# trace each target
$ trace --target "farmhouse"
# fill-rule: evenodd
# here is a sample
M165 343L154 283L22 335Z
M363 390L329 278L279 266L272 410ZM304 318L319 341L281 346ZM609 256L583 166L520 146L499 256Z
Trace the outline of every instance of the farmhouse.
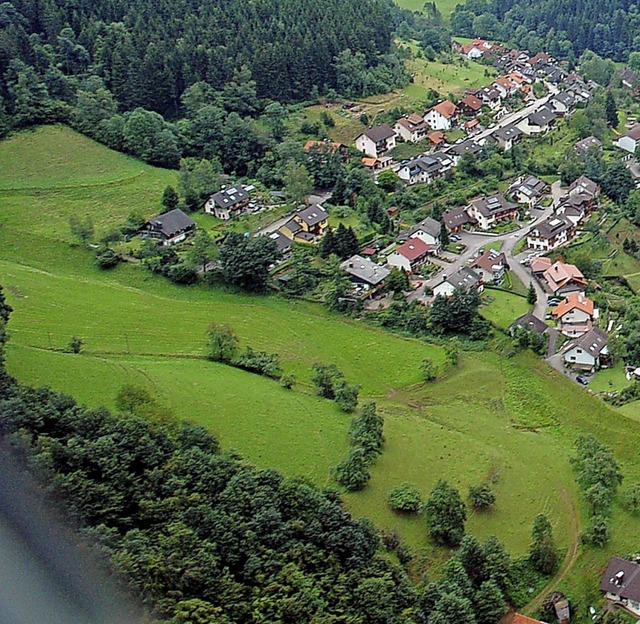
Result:
M628 132L621 135L615 140L613 141L613 145L630 153L635 154L640 138L640 123L634 125Z
M557 320L560 331L566 336L575 337L583 335L592 328L592 324L597 312L594 307L594 302L581 292L575 292L570 294L552 310L552 316Z
M507 267L507 262L505 254L496 250L488 249L475 259L469 266L481 277L483 283L488 284L499 284L502 280L505 271Z
M228 220L244 212L251 200L249 193L240 185L229 188L224 188L210 197L205 204L204 211L222 220Z
M636 617L640 617L640 563L629 561L618 557L614 557L610 560L600 585L600 590L605 592L605 597L608 603L624 610Z
M495 194L488 197L483 197L472 200L466 209L470 217L476 221L481 229L486 230L503 221L514 220L517 218L518 210L517 206L509 202L500 194Z
M396 133L387 123L379 126L371 128L360 134L356 139L355 144L357 150L371 157L376 158L389 150L393 149L396 145Z
M163 214L162 214L147 222L140 232L141 237L156 240L163 246L170 246L183 241L196 232L196 222L180 209L175 209Z
M355 255L341 263L340 268L348 274L351 282L367 291L380 288L390 273L390 269L385 266L380 266L370 260L359 255Z
M547 183L534 176L530 175L520 177L514 184L509 187L509 192L517 202L533 207L537 203L547 194L549 187Z
M459 288L468 291L474 290L481 293L483 288L481 276L469 267L462 267L461 269L447 277L443 275L443 281L433 288L433 295L448 297L452 295L455 289Z
M422 265L427 261L429 252L431 251L431 247L418 238L412 238L396 249L387 257L387 264L392 267L402 269L407 273L414 273Z
M555 249L570 240L575 226L569 218L553 216L548 219L531 227L527 234L527 249L547 251Z
M570 264L566 264L561 261L557 261L544 271L543 276L546 288L550 292L556 295L567 295L574 292L581 292L588 283L580 271L575 265ZM532 267L533 272L533 262Z
M441 227L440 223L432 218L427 218L410 228L400 233L399 240L402 242L406 241L412 238L418 238L428 245L437 253L440 247L440 235Z
M563 358L566 365L588 371L594 371L600 368L603 358L608 355L607 342L608 338L606 333L597 327L594 327L580 337L568 343L563 352ZM640 603L640 591L637 599ZM640 609L637 614L640 615Z
M424 139L427 134L429 128L422 117L414 113L413 113L397 120L393 128L396 134L406 142L410 142L414 143Z
M425 122L434 130L451 130L453 124L457 118L458 109L454 103L448 100L445 100L435 106L425 113L424 118Z

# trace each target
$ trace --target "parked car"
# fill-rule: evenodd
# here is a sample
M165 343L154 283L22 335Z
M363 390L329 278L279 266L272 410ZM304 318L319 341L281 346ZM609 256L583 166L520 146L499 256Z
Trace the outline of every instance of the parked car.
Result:
M450 237L451 241L452 240L457 242L462 240L461 239L460 235L456 234L452 234Z
M548 306L553 307L557 306L562 301L558 298L553 298L547 301L548 305Z
M582 375L577 375L576 377L576 381L582 385L586 386L589 382L589 379Z

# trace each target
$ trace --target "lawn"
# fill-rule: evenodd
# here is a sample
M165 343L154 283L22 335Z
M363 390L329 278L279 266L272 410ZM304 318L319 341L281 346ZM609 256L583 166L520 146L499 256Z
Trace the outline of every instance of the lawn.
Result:
M458 0L434 0L437 8L445 19L449 18L454 9L457 4L463 4ZM414 11L422 11L425 4L424 0L395 0L398 5L402 8Z
M515 319L527 313L531 307L523 297L512 293L490 288L486 288L483 294L483 299L490 302L481 306L480 312L483 317L498 326L504 329L508 328Z
M596 393L618 391L623 389L632 383L627 379L624 372L624 366L622 362L618 362L614 367L600 370L592 379L589 384L589 388Z
M159 199L166 184L175 183L175 172L154 169L101 147L64 128L43 128L0 143L0 183L0 280L15 311L10 323L9 370L25 383L48 384L92 405L112 406L116 392L125 382L147 386L180 417L194 419L216 432L225 447L237 450L247 461L307 477L319 484L327 483L331 467L346 453L349 418L331 402L314 397L309 379L313 362L336 362L351 383L361 384L361 399L375 399L385 419L386 450L373 467L370 485L361 493L346 496L346 505L354 514L371 516L382 528L397 528L412 546L430 553L429 562L443 558L429 546L421 520L399 517L389 511L385 500L395 483L413 481L426 497L436 479L447 478L466 494L469 485L489 480L497 495L496 510L487 516L471 515L468 528L479 536L496 533L516 555L526 552L532 519L540 510L550 513L558 541L565 548L572 539L571 501L578 505L569 459L576 435L590 431L613 448L629 482L640 477L640 422L615 411L526 352L507 359L488 349L478 353L463 353L460 363L429 384L421 383L419 364L427 356L443 369L443 349L416 340L406 339L332 313L317 305L271 297L245 296L225 291L177 287L135 265L124 265L107 274L95 268L91 251L71 243L67 217L82 208L92 214L99 233L120 222L133 208L150 215L160 210ZM289 392L275 382L203 360L207 328L212 320L232 325L242 344L280 354L284 370L294 372L299 383ZM568 579L570 589L580 588L583 574L602 565L612 552L632 552L640 524L616 507L613 518L616 535L610 547L594 553L587 550ZM503 327L527 310L526 300L501 291L487 290L495 300L481 311ZM61 352L73 334L86 341L80 356ZM46 178L39 171L51 161L59 163ZM69 165L60 154L70 155Z

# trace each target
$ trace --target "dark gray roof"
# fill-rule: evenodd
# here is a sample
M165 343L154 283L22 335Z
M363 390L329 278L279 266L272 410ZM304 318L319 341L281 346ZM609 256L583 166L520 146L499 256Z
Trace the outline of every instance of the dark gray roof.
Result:
M452 146L446 152L461 156L466 153L476 153L482 150L482 147L477 143L471 139Z
M540 110L528 116L528 121L530 125L536 125L542 127L546 126L550 124L555 121L556 117L555 113L550 110L545 108L541 108Z
M476 287L481 281L481 277L469 267L462 267L458 271L443 279L443 283L447 282L457 288L461 288L468 289L472 287Z
M415 234L421 230L428 233L435 238L438 238L440 234L441 226L439 222L432 218L428 217L412 227L400 233L399 238L402 242L415 236Z
M478 198L471 201L471 205L475 206L480 213L486 217L489 217L495 214L499 214L513 210L517 208L515 205L509 202L500 194L495 194L491 196Z
M363 134L370 138L373 142L377 143L384 140L388 139L392 137L396 134L394 130L387 124L382 124L382 125L367 129Z
M569 192L573 191L580 187L582 187L587 193L593 197L596 194L598 186L594 181L583 175L573 181L569 187Z
M377 285L384 281L390 273L390 269L385 266L380 266L368 259L364 258L359 255L355 255L341 263L340 268L352 276L373 286Z
M575 97L573 93L569 91L564 91L555 95L552 99L558 101L566 106L572 106L575 100Z
M534 176L525 176L523 180L514 184L510 187L509 192L515 192L519 191L521 192L529 197L539 197L545 194L548 187L547 183Z
M559 216L553 216L529 229L529 234L538 231L540 237L550 240L562 232L572 228L572 223L563 217Z
M590 330L580 337L570 342L565 349L565 352L569 351L575 347L578 347L592 355L594 358L599 356L607 344L608 338L607 334L599 328L595 327ZM640 576L638 576L638 594L636 599L640 601Z
M307 208L297 211L296 214L301 220L311 226L315 225L327 219L329 215L318 203Z
M168 238L170 238L183 231L194 228L197 223L180 209L175 209L154 218L148 222L153 228Z
M290 219L285 223L283 227L285 227L291 231L294 234L302 229L302 227L298 222L293 219Z
M221 208L229 209L238 204L250 199L250 196L242 186L239 185L228 189L224 189L211 196L211 200L215 203L215 205Z
M279 252L283 253L289 250L292 246L292 242L286 235L279 231L277 231L268 235L268 237L275 242Z
M636 563L617 557L613 557L610 561L605 572L600 585L600 591L609 592L618 596L635 601L640 601L640 565Z
M597 138L593 136L590 136L586 138L579 141L574 144L574 149L582 151L587 151L593 148L602 148L603 143Z
M521 130L514 125L508 125L501 128L496 129L492 134L494 137L502 139L503 141L512 140L517 138L523 134Z
M304 242L313 242L315 238L315 237L312 233L303 231L298 231L294 236L295 238Z
M451 230L471 222L473 221L464 207L460 207L444 212L442 218L447 228Z
M519 327L523 327L527 329L536 333L541 334L547 331L548 327L546 323L531 313L527 313L517 319L512 323L511 328Z

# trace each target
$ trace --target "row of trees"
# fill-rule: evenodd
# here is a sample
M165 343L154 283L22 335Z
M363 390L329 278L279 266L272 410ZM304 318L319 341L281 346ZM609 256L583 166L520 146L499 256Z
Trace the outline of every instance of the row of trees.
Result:
M608 542L610 535L608 519L611 512L611 507L619 486L622 482L623 476L611 449L602 444L592 435L588 434L579 437L575 444L576 454L570 459L576 472L576 480L590 511L591 517L591 525L583 535L584 541L601 547Z
M349 432L350 448L348 456L334 468L334 474L337 482L349 491L358 491L364 489L370 478L369 467L382 452L384 441L383 429L384 423L383 417L376 413L376 403L370 402L362 406L359 414L352 419Z

